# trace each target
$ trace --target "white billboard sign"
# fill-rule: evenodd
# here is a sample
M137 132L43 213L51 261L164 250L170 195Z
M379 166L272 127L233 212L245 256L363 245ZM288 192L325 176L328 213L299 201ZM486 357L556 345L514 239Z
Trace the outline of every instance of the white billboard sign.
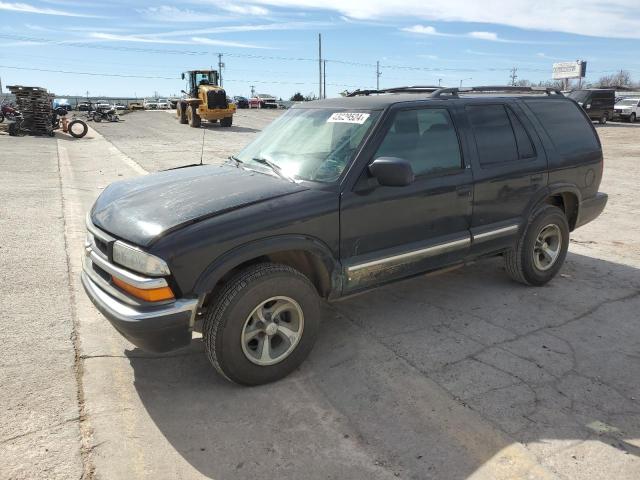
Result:
M553 69L552 78L555 80L561 79L578 78L584 77L586 73L586 62L582 61L577 61L573 62L562 62L553 64Z

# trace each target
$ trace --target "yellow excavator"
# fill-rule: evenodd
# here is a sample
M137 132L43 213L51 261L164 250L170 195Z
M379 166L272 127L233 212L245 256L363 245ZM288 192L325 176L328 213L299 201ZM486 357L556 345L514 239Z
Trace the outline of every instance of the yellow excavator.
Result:
M212 122L220 121L221 127L231 127L236 109L236 105L228 100L225 90L218 85L219 78L217 70L195 70L182 73L182 79L187 81L187 90L181 90L184 96L176 104L177 118L181 124L188 124L194 128L199 128L203 119Z

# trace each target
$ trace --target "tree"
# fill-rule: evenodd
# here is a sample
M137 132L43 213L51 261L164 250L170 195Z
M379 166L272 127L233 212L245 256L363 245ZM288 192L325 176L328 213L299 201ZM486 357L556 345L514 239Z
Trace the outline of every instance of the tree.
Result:
M630 72L625 70L621 70L614 74L601 77L598 81L599 87L614 87L631 86L632 82Z
M297 92L289 99L292 101L305 101L305 97L299 92Z

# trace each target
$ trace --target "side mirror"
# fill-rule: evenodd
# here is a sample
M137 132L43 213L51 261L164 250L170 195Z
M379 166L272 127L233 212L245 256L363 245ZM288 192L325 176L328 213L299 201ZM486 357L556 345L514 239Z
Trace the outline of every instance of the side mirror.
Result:
M187 95L187 92L183 90L181 90L181 93L185 95Z
M186 79L185 78L185 74L183 72L181 75L182 80Z
M411 165L407 160L395 157L379 157L372 162L369 166L369 171L373 177L375 177L382 186L406 186L412 184L415 178Z

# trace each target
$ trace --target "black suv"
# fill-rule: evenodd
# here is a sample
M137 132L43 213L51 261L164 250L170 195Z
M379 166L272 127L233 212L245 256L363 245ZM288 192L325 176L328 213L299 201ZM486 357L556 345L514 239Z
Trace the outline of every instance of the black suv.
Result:
M557 274L566 256L570 231L596 218L605 207L607 196L598 192L603 170L603 157L598 135L581 107L558 92L529 89L525 95L514 95L514 89L432 89L412 87L385 91L358 92L355 96L298 104L269 125L259 137L222 166L207 165L172 170L111 184L98 198L89 215L82 281L89 297L119 332L141 349L163 352L190 344L193 330L202 331L207 356L218 371L233 382L251 385L277 380L294 370L309 353L317 335L320 319L320 299L332 300L402 278L461 265L481 257L503 255L509 276L527 285L543 285Z

